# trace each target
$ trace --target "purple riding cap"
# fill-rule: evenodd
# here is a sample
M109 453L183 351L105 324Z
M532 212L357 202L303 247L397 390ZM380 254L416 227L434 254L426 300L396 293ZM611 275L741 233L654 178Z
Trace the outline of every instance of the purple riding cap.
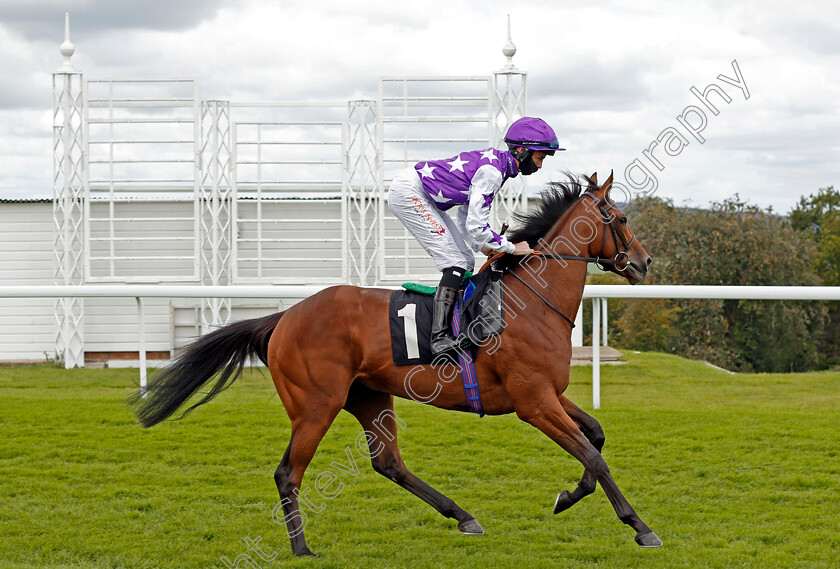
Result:
M541 119L532 117L522 117L513 123L508 130L504 141L510 146L528 148L526 149L543 151L548 155L553 156L555 151L563 151L567 149L559 147L558 140L554 131L546 122Z

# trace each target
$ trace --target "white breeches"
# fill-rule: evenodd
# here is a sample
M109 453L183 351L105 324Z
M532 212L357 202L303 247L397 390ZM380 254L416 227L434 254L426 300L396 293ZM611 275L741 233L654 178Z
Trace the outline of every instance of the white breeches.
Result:
M432 257L439 271L449 267L458 267L472 271L475 263L475 254L465 241L461 231L454 220L445 212L438 209L423 188L418 174L413 166L400 172L394 179L389 190L389 207L394 214L406 227L411 234Z

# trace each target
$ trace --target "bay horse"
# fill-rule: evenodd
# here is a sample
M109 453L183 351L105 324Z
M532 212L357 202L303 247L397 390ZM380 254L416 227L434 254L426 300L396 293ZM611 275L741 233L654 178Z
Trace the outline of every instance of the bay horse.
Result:
M145 399L137 392L131 402L142 425L147 428L171 416L206 383L211 387L184 414L212 399L237 378L253 355L266 363L291 423L291 439L274 476L283 508L284 520L295 556L314 555L306 545L298 497L304 473L328 429L342 408L354 416L364 429L373 469L431 505L443 516L455 519L462 534L481 534L484 530L473 516L410 472L403 463L397 443L397 419L393 409L394 396L419 400L446 410L469 410L464 389L457 381L441 381L439 366L415 366L408 377L406 367L393 365L388 319L390 290L338 285L321 291L280 313L228 325L200 338L149 381ZM486 345L476 350L475 367L484 412L493 416L515 412L520 419L534 426L583 464L585 473L574 491L563 490L555 501L554 514L570 507L601 484L619 519L636 531L635 540L642 547L657 547L663 543L641 519L621 493L600 453L605 440L601 425L564 395L570 376L572 322L582 299L588 262L594 262L636 284L645 277L652 259L628 228L626 216L609 197L613 175L600 187L595 174L582 182L570 174L568 183L551 182L536 210L517 216L521 224L508 239L529 242L536 254L526 257L503 257L506 322L493 351Z

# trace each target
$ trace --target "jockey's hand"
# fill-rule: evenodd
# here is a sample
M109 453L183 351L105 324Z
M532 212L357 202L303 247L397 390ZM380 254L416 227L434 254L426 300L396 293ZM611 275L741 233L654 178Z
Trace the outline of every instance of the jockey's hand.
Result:
M533 251L530 246L526 241L515 243L515 251L511 254L519 256L530 255Z

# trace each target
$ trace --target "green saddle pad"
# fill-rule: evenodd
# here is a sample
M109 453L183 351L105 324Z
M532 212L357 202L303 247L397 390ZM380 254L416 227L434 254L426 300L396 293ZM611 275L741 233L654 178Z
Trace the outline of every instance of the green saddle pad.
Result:
M428 295L434 295L436 291L436 287L424 285L418 283L408 282L401 285L406 290L421 294Z
M409 282L401 285L406 290L421 294L428 295L434 295L436 291L436 287L421 284L417 283ZM467 271L464 276L464 279L468 279L474 275L471 271Z

